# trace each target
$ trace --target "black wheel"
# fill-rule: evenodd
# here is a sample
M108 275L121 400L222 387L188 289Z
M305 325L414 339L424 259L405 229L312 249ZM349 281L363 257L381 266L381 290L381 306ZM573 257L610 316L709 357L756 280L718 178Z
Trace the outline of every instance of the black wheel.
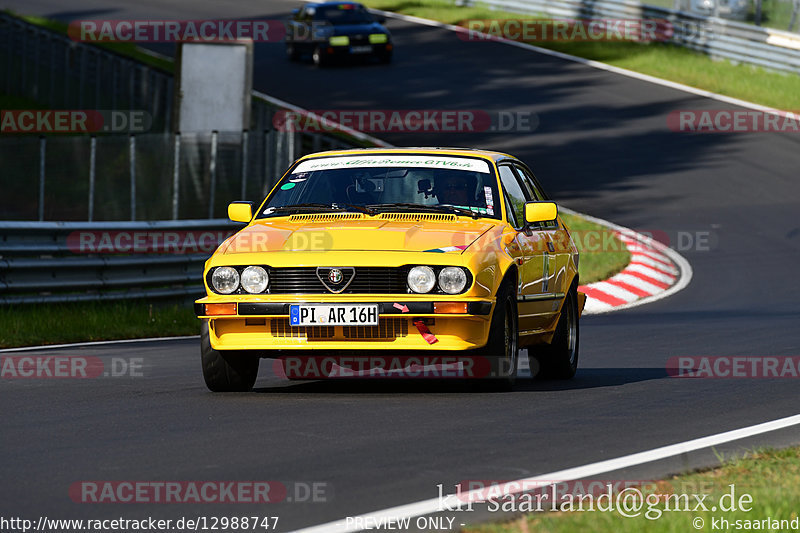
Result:
M287 43L286 46L286 52L287 58L291 61L298 61L300 58L300 52L298 48L293 44Z
M514 288L511 283L504 283L498 292L495 308L492 318L487 346L481 350L481 354L491 361L492 377L478 379L475 383L480 390L503 391L508 391L512 390L516 377L518 360L518 322L517 303Z
M573 286L566 297L553 338L550 344L536 347L535 356L540 370L536 376L547 379L571 379L577 371L579 354L579 321L577 301L577 288Z
M212 348L210 343L208 321L204 319L201 328L201 357L203 374L206 385L212 392L246 392L251 390L257 378L259 363L259 357L244 351L219 351Z
M329 61L327 57L323 53L320 47L318 46L313 49L312 57L313 63L318 67L323 67L327 65Z

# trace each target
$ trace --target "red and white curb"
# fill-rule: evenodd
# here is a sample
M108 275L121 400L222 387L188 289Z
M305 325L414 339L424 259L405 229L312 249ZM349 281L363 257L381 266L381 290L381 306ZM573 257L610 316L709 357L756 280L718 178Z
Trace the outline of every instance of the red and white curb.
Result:
M611 229L617 238L625 244L631 255L630 263L619 273L606 280L579 286L579 290L587 295L583 315L597 314L624 309L652 302L672 295L686 287L692 279L692 269L688 262L674 250L652 238L604 220L582 214L575 213L586 219ZM559 207L562 212L575 212Z

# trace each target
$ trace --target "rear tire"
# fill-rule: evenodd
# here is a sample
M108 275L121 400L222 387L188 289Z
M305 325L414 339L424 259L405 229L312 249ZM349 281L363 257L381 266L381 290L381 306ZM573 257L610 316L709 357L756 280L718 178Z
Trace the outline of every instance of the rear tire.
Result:
M536 347L535 356L539 366L539 372L535 377L547 379L569 379L573 377L577 370L579 354L579 321L577 301L577 288L573 286L566 297L553 338L550 344Z
M299 60L301 56L300 52L295 44L286 44L286 52L287 58L291 61L295 62Z
M486 345L479 354L490 360L493 378L478 378L475 383L478 389L486 391L512 391L515 382L517 370L519 349L518 339L519 341L517 302L511 283L504 283L498 292L495 308L492 318L488 340Z
M234 351L221 351L213 349L210 343L208 320L203 320L201 328L201 357L204 380L209 390L216 392L247 392L251 390L257 378L259 363L259 357L242 350Z

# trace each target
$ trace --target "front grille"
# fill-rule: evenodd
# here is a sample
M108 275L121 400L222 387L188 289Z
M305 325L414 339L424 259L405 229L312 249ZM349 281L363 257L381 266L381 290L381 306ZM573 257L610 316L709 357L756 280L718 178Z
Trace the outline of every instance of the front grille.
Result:
M343 326L343 334L346 339L388 339L400 337L406 337L408 334L408 320L401 318L380 318L378 326Z
M351 283L341 294L407 294L406 281L409 268L363 267L356 267L355 276ZM302 267L300 268L268 268L270 294L325 294L329 292L316 275L316 267Z
M295 327L291 326L288 317L281 319L270 319L270 332L273 337L288 338L299 338L304 337L310 340L330 339L334 337L335 331L334 326L303 326Z
M338 337L351 340L390 339L408 336L408 320L404 318L379 318L379 326L290 326L289 318L270 319L270 331L272 336L278 338L305 338L309 340L329 340L337 338L336 327L341 327L341 332Z

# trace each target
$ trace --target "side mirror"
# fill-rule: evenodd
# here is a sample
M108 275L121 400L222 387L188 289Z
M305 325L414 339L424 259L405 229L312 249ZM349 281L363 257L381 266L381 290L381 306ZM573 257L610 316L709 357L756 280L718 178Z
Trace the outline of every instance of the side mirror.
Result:
M253 216L253 202L236 201L229 204L228 209L228 216L231 221L238 222L249 223Z
M527 223L533 223L549 221L557 218L558 213L556 204L554 202L539 201L525 203L525 219Z

